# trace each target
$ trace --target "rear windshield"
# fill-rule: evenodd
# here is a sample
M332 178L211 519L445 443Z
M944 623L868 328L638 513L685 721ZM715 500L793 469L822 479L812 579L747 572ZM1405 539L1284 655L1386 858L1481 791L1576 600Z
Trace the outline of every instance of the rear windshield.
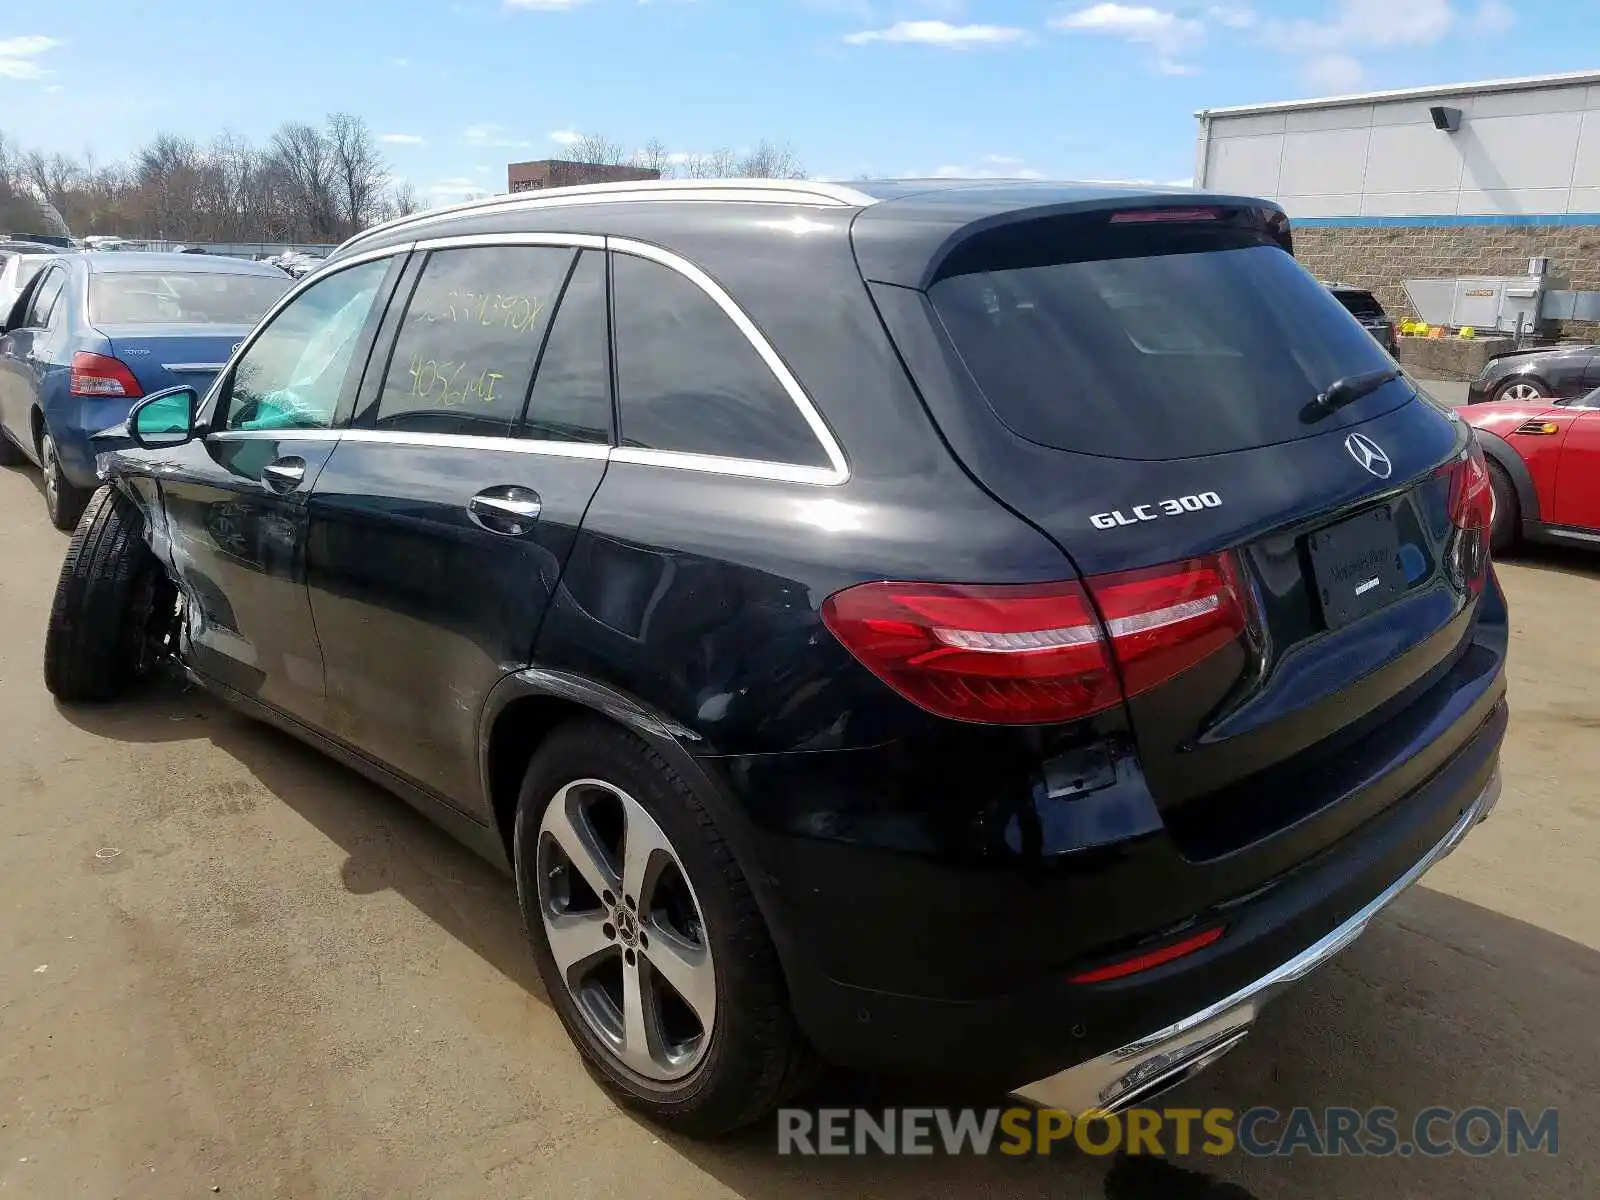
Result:
M962 246L928 294L950 337L996 414L1018 435L1042 444L1092 454L1135 459L1166 459L1226 452L1288 441L1376 415L1411 398L1406 384L1393 382L1313 425L1306 406L1338 378L1394 365L1338 301L1266 231L1224 221L1116 226L1105 213L1091 218L1063 218L982 234Z
M165 323L253 325L292 283L289 278L247 274L166 271L162 272L119 272L91 275L89 297L90 320L101 325L161 324Z

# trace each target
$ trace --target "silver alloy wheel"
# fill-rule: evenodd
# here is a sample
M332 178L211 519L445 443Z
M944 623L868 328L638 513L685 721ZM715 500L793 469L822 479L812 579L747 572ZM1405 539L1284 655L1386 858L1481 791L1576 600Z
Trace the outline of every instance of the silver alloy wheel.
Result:
M1526 382L1518 382L1509 386L1502 394L1502 399L1510 401L1528 403L1541 401L1545 398L1536 385Z
M53 517L59 510L61 485L59 459L51 436L46 432L41 439L41 451L42 473L48 511Z
M716 1001L715 967L700 903L667 836L640 803L613 785L598 779L579 779L561 788L547 806L540 827L537 855L538 902L544 933L558 970L588 1028L626 1068L649 1080L671 1083L690 1074L704 1058L714 1032Z

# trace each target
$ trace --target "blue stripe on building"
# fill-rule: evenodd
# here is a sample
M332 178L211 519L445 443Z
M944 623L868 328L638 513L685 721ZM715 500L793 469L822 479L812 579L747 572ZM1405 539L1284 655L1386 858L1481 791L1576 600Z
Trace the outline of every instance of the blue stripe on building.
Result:
M1520 214L1510 215L1494 214L1320 217L1292 217L1292 226L1299 228L1413 228L1479 226L1531 227L1578 226L1600 226L1600 213L1572 213L1568 214Z

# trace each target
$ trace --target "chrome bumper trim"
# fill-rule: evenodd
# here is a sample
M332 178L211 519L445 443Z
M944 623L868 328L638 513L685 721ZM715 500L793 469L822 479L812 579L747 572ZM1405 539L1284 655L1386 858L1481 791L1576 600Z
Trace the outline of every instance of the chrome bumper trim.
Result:
M1342 924L1280 966L1231 995L1179 1021L1123 1047L1016 1090L1018 1096L1033 1103L1082 1115L1093 1112L1108 1113L1131 1107L1189 1078L1242 1041L1267 1001L1326 962L1354 941L1377 915L1441 859L1455 849L1475 825L1489 814L1500 798L1502 781L1497 767L1485 787L1441 841L1403 875Z

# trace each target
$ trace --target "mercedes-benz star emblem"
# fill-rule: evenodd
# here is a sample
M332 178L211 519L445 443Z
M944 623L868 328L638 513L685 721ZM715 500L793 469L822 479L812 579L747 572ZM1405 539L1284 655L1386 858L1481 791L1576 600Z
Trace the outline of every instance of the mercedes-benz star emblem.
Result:
M1372 439L1360 433L1352 433L1345 439L1345 447L1356 462L1373 475L1381 479L1387 479L1392 473L1392 464L1386 452Z

